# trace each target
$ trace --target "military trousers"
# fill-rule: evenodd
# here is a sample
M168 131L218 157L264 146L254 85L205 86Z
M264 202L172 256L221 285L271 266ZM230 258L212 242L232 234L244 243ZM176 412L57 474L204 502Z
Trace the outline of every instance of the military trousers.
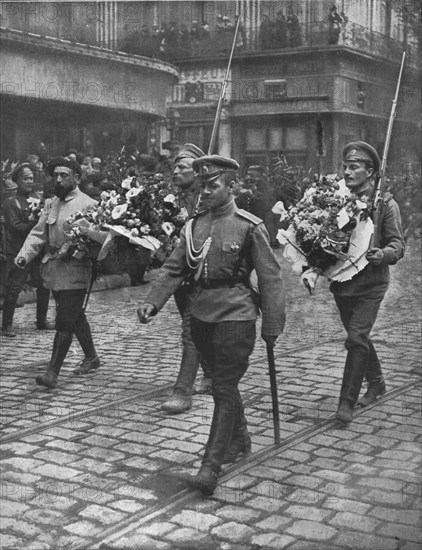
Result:
M347 332L345 343L347 354L341 393L341 398L347 399L354 404L358 398L364 377L371 384L377 384L383 381L382 369L374 346L370 338L370 333L376 320L377 316L385 291L380 291L364 295L354 296L334 295L342 322Z
M192 338L197 348L205 359L210 369L212 380L212 392L214 403L214 410L210 433L203 460L203 464L210 464L215 470L219 471L226 451L232 438L234 427L243 421L243 405L238 385L248 367L249 357L254 349L256 334L255 321L228 321L217 323L207 323L192 317L191 322Z
M36 288L37 301L36 304L36 320L37 324L43 324L46 319L49 304L50 290L44 287L39 274L39 263L35 261L30 262L22 269L15 266L13 258L8 258L6 266L6 283L5 281L6 292L3 309L2 328L12 325L15 311L19 295L27 281L28 277L31 277L32 282Z
M173 391L182 393L187 396L191 395L198 369L200 364L205 378L212 378L205 360L197 349L192 339L191 330L191 312L195 289L188 285L183 285L178 288L174 294L175 301L182 319L182 358L177 379Z

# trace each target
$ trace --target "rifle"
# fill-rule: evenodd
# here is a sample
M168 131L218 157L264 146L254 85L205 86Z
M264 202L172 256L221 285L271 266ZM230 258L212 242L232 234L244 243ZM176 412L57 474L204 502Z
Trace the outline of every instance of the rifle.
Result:
M388 153L391 137L394 119L396 115L396 110L398 97L405 60L406 52L403 52L402 60L398 80L395 94L392 105L383 152L381 164L378 174L374 190L373 213L374 230L369 245L369 249L379 247L380 239L380 222L383 216L384 203L382 199L382 195L384 188L384 179L387 162Z
M237 20L234 37L224 80L221 88L220 95L217 106L216 116L215 117L209 146L208 151L208 155L213 154L213 150L215 145L221 114L224 99L226 91L231 64L234 51L236 43L238 31L239 30L241 15L241 10L237 16Z

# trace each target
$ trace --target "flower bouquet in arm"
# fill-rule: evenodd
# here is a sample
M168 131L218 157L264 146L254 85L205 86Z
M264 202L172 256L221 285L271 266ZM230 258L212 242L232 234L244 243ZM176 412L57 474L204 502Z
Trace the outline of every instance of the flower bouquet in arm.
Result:
M98 254L98 260L104 259L109 253L113 253L118 258L126 257L128 252L136 253L140 248L150 251L155 266L161 265L173 250L181 230L186 220L177 203L170 181L166 180L161 173L145 176L134 175L123 179L119 188L102 192L99 203L89 210L75 214L69 221L70 227L71 245L77 254L87 254L90 246L89 241L96 238L94 232L100 233L107 232L104 242ZM89 226L90 230L86 231L84 226Z
M369 197L358 197L348 190L344 182L335 175L327 175L312 183L300 201L281 214L287 228L278 230L277 240L284 246L283 256L292 263L294 269L302 274L302 281L312 295L318 278L321 274L330 280L345 281L350 279L368 264L365 256L373 230L373 224L369 215L371 206Z

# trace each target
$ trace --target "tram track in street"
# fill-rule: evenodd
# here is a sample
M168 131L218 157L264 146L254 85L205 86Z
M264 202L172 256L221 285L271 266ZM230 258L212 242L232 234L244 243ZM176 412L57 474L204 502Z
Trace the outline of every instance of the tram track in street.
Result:
M97 415L108 410L112 410L136 401L158 398L172 389L173 384L166 384L158 387L138 392L125 397L120 397L98 406L93 407L80 411L70 409L68 414L27 428L19 429L12 433L0 438L0 444L12 443L19 440L23 437L41 432L47 429L59 426L70 421L75 421ZM282 350L276 351L276 360L301 352L308 351L324 345L341 342L344 340L344 336L317 341L317 342L306 345L297 346ZM256 357L250 360L250 366L262 364L262 358ZM32 370L46 363L38 361L27 366ZM420 323L420 319L407 320L407 323L413 324ZM382 330L387 330L393 328L395 324L382 326ZM282 376L282 365L277 370Z
M101 535L95 537L95 540L88 545L72 545L70 550L110 550L114 548L113 544L118 542L121 538L135 531L150 522L170 512L176 508L184 506L197 498L198 493L191 489L186 488L166 498L158 504L136 513L109 528L102 531ZM219 480L219 485L223 486L236 476L247 472L252 468L288 449L293 447L336 426L337 423L334 416L320 422L317 426L310 426L286 438L278 445L273 444L240 461L232 466L225 468L224 473ZM401 395L420 384L420 380L414 380L388 392L373 404L354 412L354 418L358 417L370 410Z

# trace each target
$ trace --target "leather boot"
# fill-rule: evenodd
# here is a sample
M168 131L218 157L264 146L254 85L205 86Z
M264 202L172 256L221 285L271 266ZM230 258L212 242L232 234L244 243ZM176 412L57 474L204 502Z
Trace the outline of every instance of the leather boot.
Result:
M55 325L47 321L47 313L49 304L50 290L42 286L38 287L36 292L37 296L36 309L36 326L38 330L55 330Z
M237 458L243 457L250 453L251 449L251 438L247 428L247 421L244 415L243 403L239 408L239 414L240 418L236 420L231 441L229 447L228 447L224 456L223 464L236 462Z
M353 348L348 351L345 365L341 390L340 395L340 401L346 399L354 406L358 398L362 385L364 377L366 373L368 360L368 353L358 348Z
M207 395L211 395L212 389L212 380L211 378L207 378L204 376L205 377L201 377L200 381L195 385L194 389L194 393L197 394Z
M366 392L362 398L358 402L358 404L364 407L373 404L376 400L378 396L383 396L386 392L386 386L384 382L377 384L369 384Z
M349 400L345 399L340 399L338 409L335 418L342 423L346 425L352 421L353 411L353 404Z
M98 369L100 365L100 361L97 355L93 341L90 326L87 320L84 316L81 322L75 326L74 332L80 344L85 356L81 363L77 368L72 371L75 375L86 374L94 370Z
M16 337L16 333L14 331L12 326L18 295L11 291L6 293L4 300L3 306L2 329L2 336L10 338L11 337Z
M57 385L57 379L64 360L72 342L72 332L64 332L58 331L56 333L53 345L53 350L49 365L45 374L43 375L37 376L35 380L37 384L49 388L55 388Z
M377 397L385 394L386 388L380 362L372 342L369 340L369 355L366 375L365 377L368 385L365 395L359 400L358 404L362 406L367 406L374 403Z
M216 402L211 426L210 433L201 467L197 475L189 477L187 480L189 486L200 490L205 495L212 495L217 487L218 481L218 473L220 472L225 453L231 441L235 419L235 408L233 404L228 402Z
M180 391L175 390L170 398L162 404L161 409L165 412L172 414L180 414L187 411L191 408L192 404L192 399L190 395L187 395Z
M214 492L218 484L218 473L211 465L207 464L203 464L200 469L196 476L192 476L187 479L187 483L191 488L198 489L206 496L211 496Z

